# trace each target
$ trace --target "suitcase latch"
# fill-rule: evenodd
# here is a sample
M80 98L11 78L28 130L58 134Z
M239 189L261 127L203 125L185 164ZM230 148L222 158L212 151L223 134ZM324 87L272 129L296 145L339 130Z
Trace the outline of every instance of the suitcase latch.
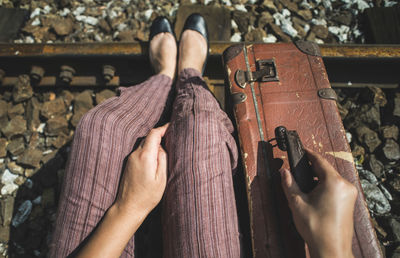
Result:
M245 88L246 83L254 82L257 81L262 82L279 81L276 69L275 61L272 59L268 59L266 60L259 60L256 62L256 66L257 70L254 72L242 70L237 70L235 74L235 78L236 82L241 88Z

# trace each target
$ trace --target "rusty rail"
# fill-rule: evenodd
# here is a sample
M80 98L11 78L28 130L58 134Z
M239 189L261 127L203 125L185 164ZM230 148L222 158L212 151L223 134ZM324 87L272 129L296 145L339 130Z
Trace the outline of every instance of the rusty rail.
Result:
M0 44L0 87L9 87L14 85L18 75L25 73L36 79L36 86L52 87L56 85L67 86L95 86L110 87L131 85L144 80L151 75L151 68L147 59L148 43L88 43L58 44ZM375 86L385 88L397 88L400 81L400 74L397 70L400 66L400 45L320 45L321 53L331 82L333 87L356 87ZM210 55L206 70L204 75L216 86L223 86L224 73L221 61L221 56L224 50L232 44L228 42L210 42Z
M148 45L147 41L142 43L92 43L50 44L0 44L0 57L5 56L46 56L67 55L74 56L79 55L83 56L98 55L142 55L147 53ZM349 45L334 45L324 44L319 46L323 57L349 57L358 58L364 57L391 58L400 58L400 45L359 45L355 44ZM210 55L221 55L225 49L235 43L225 42L210 42Z

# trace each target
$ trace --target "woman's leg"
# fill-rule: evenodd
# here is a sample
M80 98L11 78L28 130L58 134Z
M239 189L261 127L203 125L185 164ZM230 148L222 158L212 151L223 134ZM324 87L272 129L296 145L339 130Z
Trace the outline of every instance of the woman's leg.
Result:
M59 208L54 232L49 257L65 257L77 248L82 242L93 230L114 201L116 196L125 157L131 152L138 139L146 136L159 120L165 106L170 91L175 70L176 58L176 45L174 37L166 32L154 37L150 44L150 50L153 66L158 74L138 85L121 89L120 96L111 98L88 112L81 120L77 126L67 167L59 203ZM132 238L124 250L123 257L133 257L134 242Z
M239 232L232 178L232 170L236 168L237 158L237 151L236 144L232 136L233 126L226 114L221 110L217 101L209 91L198 70L189 68L182 71L179 75L177 85L177 95L173 107L173 111L170 126L166 134L166 147L169 157L169 172L167 186L163 202L162 220L163 230L164 257L240 257Z
M60 198L58 214L49 257L65 257L75 249L89 234L98 223L115 199L125 157L131 152L138 138L146 136L158 121L164 108L168 94L171 88L172 80L167 76L160 74L152 77L141 84L127 88L123 88L120 96L111 98L88 112L81 120L77 127L65 175L63 188ZM124 251L125 255L133 256L133 237Z

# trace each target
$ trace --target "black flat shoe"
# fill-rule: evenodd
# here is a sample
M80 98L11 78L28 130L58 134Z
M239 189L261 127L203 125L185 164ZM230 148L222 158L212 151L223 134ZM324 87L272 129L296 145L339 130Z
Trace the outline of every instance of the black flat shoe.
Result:
M206 39L207 45L207 55L203 65L202 71L202 75L203 75L209 54L209 41L208 30L206 22L204 18L200 14L196 13L193 14L191 14L186 20L182 32L181 36L185 30L193 30L198 32Z
M171 25L169 21L166 17L162 16L159 16L153 21L151 26L150 28L149 43L157 34L161 33L166 32L170 33L176 38Z

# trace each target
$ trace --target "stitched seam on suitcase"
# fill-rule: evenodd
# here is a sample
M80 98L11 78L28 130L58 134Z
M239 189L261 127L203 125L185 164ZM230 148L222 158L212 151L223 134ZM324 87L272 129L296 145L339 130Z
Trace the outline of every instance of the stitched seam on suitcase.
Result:
M254 89L254 82L250 82L250 86L252 94L253 101L255 109L257 121L258 128L260 136L261 141L264 141L264 134L262 128L260 114L256 97ZM244 45L244 54L246 66L247 71L248 71L251 78L249 79L253 80L252 75L248 58L248 55L246 45ZM267 176L270 177L270 175Z

